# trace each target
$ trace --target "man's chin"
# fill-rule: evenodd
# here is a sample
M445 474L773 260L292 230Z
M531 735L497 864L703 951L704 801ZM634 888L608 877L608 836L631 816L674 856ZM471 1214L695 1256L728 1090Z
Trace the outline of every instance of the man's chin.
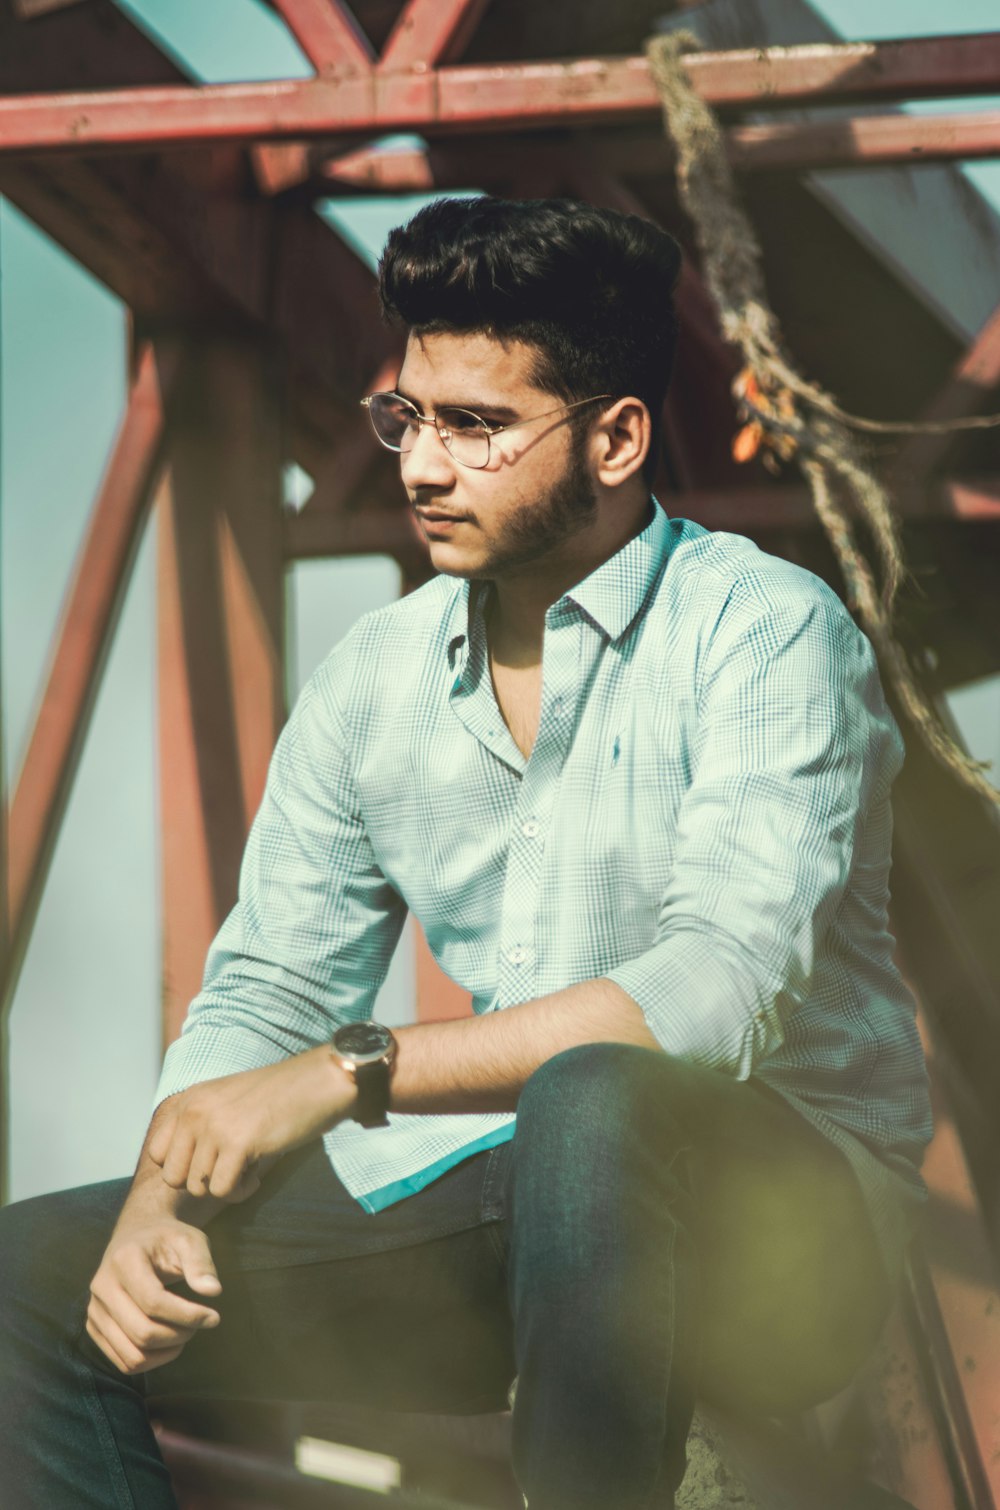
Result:
M435 571L441 574L472 580L490 577L492 574L482 560L476 558L474 553L458 547L449 541L427 540L431 563Z

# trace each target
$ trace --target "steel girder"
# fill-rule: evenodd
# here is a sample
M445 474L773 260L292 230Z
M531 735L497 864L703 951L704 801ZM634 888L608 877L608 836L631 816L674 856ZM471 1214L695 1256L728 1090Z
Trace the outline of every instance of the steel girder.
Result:
M646 58L583 58L554 62L438 67L395 67L355 63L309 80L192 87L155 87L0 99L0 156L51 151L85 155L134 148L166 149L213 143L247 143L403 132L443 135L473 131L561 129L649 120L659 113L659 100ZM685 65L701 97L718 108L754 109L993 92L1000 88L1000 37L984 36L689 55ZM1000 112L990 111L977 118L951 117L947 129L935 127L935 117L899 118L896 151L916 152L922 142L944 156L1000 151ZM855 121L744 128L769 135L744 137L743 152L762 151L757 142L770 142L775 166L783 163L774 142L780 142L788 164L796 131L829 142L845 160L852 160L852 138L861 132L854 160L877 148L864 137L863 117ZM888 152L889 122L875 130L882 153Z

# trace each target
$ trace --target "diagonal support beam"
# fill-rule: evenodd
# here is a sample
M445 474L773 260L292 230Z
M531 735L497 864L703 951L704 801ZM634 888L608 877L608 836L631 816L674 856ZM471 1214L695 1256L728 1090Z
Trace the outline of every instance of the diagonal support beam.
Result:
M370 43L347 6L339 0L274 0L275 7L290 31L318 73L367 72L374 64L374 53Z
M977 335L954 369L948 380L921 412L921 422L938 423L975 416L987 405L990 395L1000 388L1000 306L998 306ZM920 476L942 467L961 432L916 434L899 447L893 466L894 474L903 479Z
M459 57L473 35L490 0L408 0L386 42L378 66L381 72L421 67L429 68L442 63L452 63Z
M9 830L9 885L10 947L0 987L0 1005L9 1006L44 885L61 818L72 787L110 644L117 624L147 512L162 445L166 405L176 380L177 356L156 358L147 346L141 355L126 409L90 519L64 606L48 679L11 806Z

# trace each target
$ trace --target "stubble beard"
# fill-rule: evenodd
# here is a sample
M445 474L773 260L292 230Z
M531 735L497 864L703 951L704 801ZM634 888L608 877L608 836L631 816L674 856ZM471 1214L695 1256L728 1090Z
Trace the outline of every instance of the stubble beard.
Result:
M574 445L564 473L543 498L525 504L505 521L503 533L494 543L487 561L474 572L466 574L471 578L486 580L541 560L561 544L580 532L595 519L598 506L586 460L583 443Z

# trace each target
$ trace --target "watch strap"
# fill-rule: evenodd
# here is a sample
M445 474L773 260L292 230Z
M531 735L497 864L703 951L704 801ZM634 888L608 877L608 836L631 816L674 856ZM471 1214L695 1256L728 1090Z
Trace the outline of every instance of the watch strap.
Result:
M353 1072L357 1090L357 1097L352 1114L354 1120L366 1128L388 1126L387 1114L389 1102L389 1066L385 1059L365 1065L357 1065Z

